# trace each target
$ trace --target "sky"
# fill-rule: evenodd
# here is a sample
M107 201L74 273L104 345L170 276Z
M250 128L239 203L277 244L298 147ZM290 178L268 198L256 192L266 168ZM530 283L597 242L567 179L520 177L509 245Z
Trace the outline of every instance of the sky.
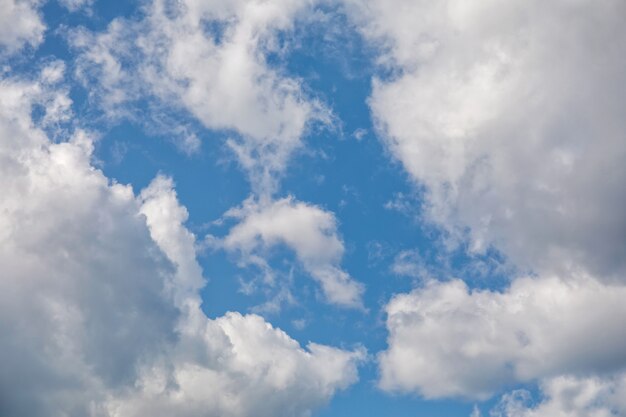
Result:
M0 0L0 370L0 416L5 417L349 417L603 417L626 416L626 30L624 0L147 0L110 2L102 0Z

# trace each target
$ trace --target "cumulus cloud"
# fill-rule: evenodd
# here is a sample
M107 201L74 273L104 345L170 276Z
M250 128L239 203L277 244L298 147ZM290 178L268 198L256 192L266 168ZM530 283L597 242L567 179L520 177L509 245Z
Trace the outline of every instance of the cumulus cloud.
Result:
M137 99L150 97L158 101L151 110L175 105L191 114L207 128L233 133L227 143L236 155L240 164L248 173L256 191L265 193L275 191L276 179L285 169L289 156L302 145L301 139L311 121L328 119L327 112L320 103L306 95L299 80L285 75L279 66L268 63L268 55L279 56L285 52L277 34L289 33L298 17L304 15L314 2L283 0L272 2L253 0L240 0L223 3L188 0L177 2L154 0L147 5L142 20L115 19L106 32L94 34L83 30L74 33L72 43L81 53L77 74L90 84L90 88L111 114L120 113L121 104Z
M38 9L41 1L35 0L0 0L0 52L11 53L15 52L26 45L37 46L43 39L43 34L45 26L41 19Z
M108 416L205 416L273 416L277 414L291 416L307 416L314 409L327 402L337 389L344 388L356 380L355 360L361 357L361 353L353 353L311 343L305 351L282 331L274 329L259 316L243 316L238 313L230 313L215 320L203 321L197 328L184 330L181 341L175 354L176 362L144 369L136 388L107 402L103 408Z
M503 396L499 404L490 412L490 416L496 417L608 417L626 414L626 374L620 374L607 379L589 378L560 377L547 380L541 384L540 389L544 399L538 404L532 406L532 398L529 392L524 390L517 390Z
M118 417L151 415L212 416L307 416L337 391L356 381L356 364L364 354L310 343L306 349L258 316L233 313L212 320L206 317L200 307L199 289L203 284L202 271L195 258L195 238L183 225L188 215L177 199L171 179L159 176L137 197L131 187L112 182L90 164L93 143L88 133L75 131L68 140L49 140L42 126L62 123L71 117L70 102L61 86L54 85L56 67L47 69L39 80L2 79L0 85L0 184L4 195L0 202L0 330L3 336L0 341L0 413L4 416L79 416ZM35 105L43 106L45 114L37 124L30 118Z
M370 103L377 130L393 155L399 159L413 178L427 189L426 211L430 218L454 234L468 233L473 250L481 252L493 244L523 268L555 271L582 266L595 275L621 279L626 271L626 218L620 209L626 201L626 169L622 161L626 158L625 123L622 113L626 103L626 35L622 19L626 12L625 4L619 0L542 2L538 1L470 2L451 0L443 2L369 1L354 14L362 20L363 34L384 47L383 62L398 71L395 77L374 80Z
M381 387L388 390L416 391L427 397L458 396L485 399L507 386L562 374L583 375L591 373L608 373L626 367L626 330L623 325L626 315L626 308L623 302L626 296L626 286L606 286L589 277L580 276L564 281L558 278L522 278L515 280L505 292L486 290L469 290L466 284L459 280L444 282L431 281L422 288L394 297L387 306L389 337L389 348L380 355L381 373Z
M226 216L240 218L240 223L233 227L223 241L224 248L230 251L236 251L242 254L244 261L255 262L265 267L264 254L269 248L279 245L285 245L294 251L299 261L312 278L319 282L328 301L332 303L348 307L362 307L361 296L364 288L339 266L344 251L344 245L337 233L337 224L334 215L316 206L296 201L291 196L275 201L261 202L251 199L247 200L241 208L232 210Z
M30 117L32 105L39 104L51 110L43 118L51 123L67 117L68 108L62 111L54 104L63 92L49 91L40 83L2 79L0 83L0 182L3 196L0 202L0 266L0 326L3 335L0 345L2 374L0 378L0 413L9 416L32 415L60 415L62 410L72 415L86 415L89 402L98 400L101 391L131 382L135 377L135 364L159 351L162 345L174 339L174 329L178 313L161 295L163 278L173 272L171 266L150 238L145 224L138 215L138 208L131 187L111 183L88 163L93 144L85 133L76 132L70 140L62 143L51 143L42 130L34 126Z

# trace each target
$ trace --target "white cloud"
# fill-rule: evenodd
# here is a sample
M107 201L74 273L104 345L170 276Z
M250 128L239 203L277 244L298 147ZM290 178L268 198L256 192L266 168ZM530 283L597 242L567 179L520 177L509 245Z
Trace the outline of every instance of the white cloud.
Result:
M177 359L173 366L169 365L146 368L137 383L138 388L109 401L105 407L109 416L200 416L274 416L278 414L290 416L308 416L312 410L326 403L336 390L344 388L356 380L355 360L361 357L361 353L353 353L311 343L307 350L301 349L297 343L280 330L274 329L260 317L252 315L243 316L238 313L230 313L215 320L204 321L189 334L185 333L176 353Z
M463 281L453 280L445 283L432 281L410 293L395 296L387 306L389 337L387 350L380 354L381 378L380 385L385 390L416 391L427 397L460 396L484 399L505 387L517 383L564 374L580 375L609 372L626 367L626 330L623 325L626 315L626 287L619 285L609 286L583 275L564 281L556 277L530 278L517 278L505 292L485 290L469 290Z
M37 0L0 0L0 53L5 52L12 53L17 51L27 44L35 46L42 42L45 26L41 19L38 9L41 2Z
M544 399L539 404L532 406L531 401L531 395L527 391L517 390L503 396L499 404L489 413L493 417L603 417L620 416L626 414L626 374L619 374L612 377L603 379L590 377L586 378L562 377L555 378L544 381L540 387Z
M0 201L0 327L3 336L0 341L1 393L0 414L9 416L32 415L87 415L87 406L109 388L127 384L135 378L135 363L148 359L173 338L177 312L161 295L163 277L171 274L172 268L152 241L138 211L132 190L128 187L111 183L88 163L92 145L85 133L77 132L69 142L52 143L30 118L32 105L37 104L53 109L42 118L50 124L66 117L68 110L62 111L55 104L63 91L49 91L40 83L2 79L0 84L0 187L2 194Z
M453 396L486 397L508 384L564 375L601 375L626 366L623 324L626 313L623 306L626 274L626 216L622 213L626 195L626 146L623 110L626 106L626 3L618 0L542 1L381 1L347 2L347 9L358 23L364 36L381 47L380 63L393 70L393 76L374 80L370 105L378 134L424 193L424 215L456 239L469 239L469 252L484 253L493 245L521 270L533 270L539 277L515 279L504 292L470 290L461 282L431 283L408 294L396 296L388 305L389 349L380 355L383 389L416 391L428 397Z
M275 191L277 178L284 171L290 155L302 145L301 140L312 120L328 120L327 112L317 101L306 96L299 80L288 76L276 65L268 63L268 54L284 54L278 33L289 33L298 18L305 15L313 2L288 0L270 2L255 0L220 2L188 0L174 3L162 0L154 0L147 5L143 19L138 21L120 19L113 21L106 32L97 34L80 31L73 35L73 44L82 51L78 69L79 77L92 80L91 90L111 113L127 112L127 107L119 105L140 98L156 98L158 102L151 110L176 107L186 110L209 129L236 132L227 142L237 156L240 164L248 173L256 192L269 193Z
M194 256L195 237L183 226L187 212L178 202L170 179L158 177L137 198L130 186L113 183L89 163L93 144L86 133L78 131L67 141L50 141L43 130L30 119L33 105L42 105L48 109L41 122L58 124L69 117L69 107L57 104L69 102L61 87L26 80L2 79L0 85L0 188L3 194L0 203L0 343L0 413L4 416L88 416L101 417L160 416L269 416L278 415L305 416L329 399L335 392L356 381L356 364L364 354L309 343L306 349L258 316L233 313L211 320L201 311L198 290L203 284L202 271ZM45 70L41 80L50 80Z
M200 265L196 262L195 243L195 236L183 226L189 216L187 210L178 203L172 179L164 176L157 176L140 194L141 205L140 212L146 216L146 222L152 238L176 267L176 275L174 281L167 283L167 289L178 308L191 307L184 304L191 303L195 307L199 307L200 303L198 292L205 284Z
M625 139L626 123L622 115L626 102L626 31L622 18L626 13L625 3L618 0L586 1L489 1L480 3L452 0L441 2L370 1L352 7L367 37L384 45L383 61L397 70L398 76L375 81L370 105L378 130L392 154L399 159L413 178L427 189L426 211L430 218L454 234L463 234L469 229L472 250L481 252L493 244L519 266L539 270L561 271L581 267L598 276L622 279L626 270L626 219L621 209L626 199Z
M361 297L363 290L363 285L355 281L339 265L344 252L344 246L337 234L336 220L332 213L323 210L319 207L296 201L291 196L276 201L260 202L249 198L241 208L232 210L226 215L240 219L240 223L234 226L223 240L223 245L226 250L240 252L244 262L255 262L262 267L266 267L264 254L269 248L279 245L285 245L294 251L299 261L312 278L319 282L328 301L335 304L350 307L362 307Z

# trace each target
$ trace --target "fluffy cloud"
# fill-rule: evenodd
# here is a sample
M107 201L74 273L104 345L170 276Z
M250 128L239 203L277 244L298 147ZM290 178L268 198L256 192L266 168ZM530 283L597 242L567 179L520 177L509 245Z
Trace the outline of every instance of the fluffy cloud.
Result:
M328 118L326 112L319 103L305 95L299 80L286 76L280 68L267 62L270 54L280 56L283 47L277 35L291 31L296 19L305 14L313 2L288 0L270 2L254 0L219 2L188 0L177 2L154 0L148 4L142 20L134 21L119 19L112 22L105 33L96 34L78 30L72 38L74 46L82 51L77 74L90 83L90 88L109 112L118 113L122 103L148 97L158 99L151 109L153 113L159 108L176 106L189 112L207 128L235 132L227 142L237 156L240 164L248 172L256 192L272 192L276 186L276 176L282 173L292 152L301 146L301 138L311 120Z
M173 281L167 283L167 291L177 306L182 309L197 308L201 305L198 292L205 284L201 268L197 262L195 252L195 236L183 226L188 217L187 209L178 203L172 179L164 176L157 176L146 189L142 190L139 197L141 204L140 211L145 217L151 236L168 258L176 266L176 273Z
M176 363L146 368L130 393L110 400L104 405L105 415L136 417L148 415L155 416L258 416L269 417L277 414L289 416L308 416L311 410L327 402L337 389L343 388L356 380L355 360L362 355L310 343L306 352L282 331L274 329L259 316L243 316L237 313L230 313L215 320L204 320L195 328L184 328L181 341L174 355Z
M386 80L375 80L370 105L381 137L413 178L427 189L428 216L454 234L468 232L473 251L482 251L493 244L521 267L555 271L582 266L595 275L621 279L626 271L626 218L620 210L626 200L626 166L625 119L621 116L626 103L626 30L622 22L626 7L620 0L543 2L539 1L489 1L480 3L451 0L443 2L368 1L358 15L363 21L363 33L385 46L383 61L399 71L397 76Z
M619 0L542 2L538 1L381 1L347 2L347 9L359 24L364 36L381 47L380 63L393 70L392 76L374 80L370 106L380 137L425 193L425 217L459 239L468 239L470 251L482 253L493 245L518 267L538 273L536 278L518 278L503 292L469 290L462 282L432 283L411 293L397 296L388 304L389 349L381 355L382 388L419 392L428 397L451 396L485 397L507 384L561 375L601 374L625 367L623 323L626 313L619 300L624 298L626 271L626 218L622 212L626 197L626 150L624 109L626 105L626 30L622 22L626 5Z
M0 53L5 52L11 53L20 49L25 45L37 46L42 41L45 26L40 17L38 10L40 1L36 0L0 0Z
M581 276L566 281L556 278L522 278L515 280L505 292L485 290L469 290L463 281L455 280L445 283L431 281L423 288L394 297L387 306L389 337L389 348L380 355L382 388L389 390L417 391L427 397L462 396L484 399L506 386L561 374L584 375L591 373L608 373L626 366L626 330L623 325L626 315L626 307L623 302L626 296L626 287L604 285L589 277Z
M151 240L144 222L138 215L138 208L131 188L110 182L88 164L92 145L86 134L77 132L69 142L51 143L43 131L33 125L30 117L32 106L39 104L48 109L43 119L53 124L69 116L67 107L57 106L62 92L48 92L44 84L3 79L0 83L0 186L3 196L0 202L0 228L0 326L3 335L0 345L1 414L9 416L30 415L59 415L62 409L71 415L87 415L86 406L108 388L129 383L135 378L135 364L143 358L147 359L175 337L173 330L179 313L161 296L163 279L174 270Z
M57 63L43 71L40 81L3 79L0 84L0 186L4 194L0 202L0 330L3 336L0 341L0 413L4 416L77 416L120 417L146 415L217 416L281 415L304 416L330 399L334 392L356 381L356 363L363 355L311 343L306 349L258 316L233 313L212 320L201 311L198 290L203 284L202 272L194 256L194 236L183 227L188 213L178 202L170 179L159 177L137 197L129 186L112 183L90 163L93 145L87 133L76 131L68 141L48 139L43 127L60 126L71 117L69 100L61 87L51 85L61 70ZM43 106L45 113L36 125L31 118L33 106Z
M240 209L232 210L226 215L241 219L240 223L233 227L229 233L223 240L223 247L228 250L240 252L245 260L260 262L261 266L265 265L263 252L276 245L285 245L292 249L305 270L321 285L324 293L329 302L349 307L362 307L361 295L364 287L352 278L338 266L344 253L344 246L337 234L337 226L334 216L318 207L294 200L289 197L269 202L259 202L249 199Z
M531 405L531 395L526 391L520 390L504 395L499 405L491 411L490 415L494 417L606 417L626 414L626 375L622 374L607 379L562 377L551 379L541 384L541 391L545 399L535 406Z

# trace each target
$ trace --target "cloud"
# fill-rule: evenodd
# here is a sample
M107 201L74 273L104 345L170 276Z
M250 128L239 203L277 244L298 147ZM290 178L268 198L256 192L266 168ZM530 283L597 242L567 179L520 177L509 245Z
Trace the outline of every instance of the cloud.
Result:
M555 416L570 417L607 417L626 414L626 374L619 374L610 378L604 379L590 377L586 378L563 377L553 378L542 383L540 387L544 399L539 404L533 405L529 391L517 390L503 396L499 404L489 413L493 417L551 417Z
M207 319L200 308L201 300L197 291L203 286L202 271L195 258L195 238L183 225L187 218L187 210L178 203L171 179L162 176L156 178L140 195L142 202L141 212L146 215L148 227L152 237L176 268L175 280L171 285L175 303L186 316L177 324L179 341L161 362L144 367L135 385L138 389L129 391L108 401L104 406L110 416L169 416L173 414L184 416L273 416L277 413L302 417L327 402L336 390L345 388L357 380L356 364L365 354L359 351L350 352L312 343L303 349L285 333L274 328L258 316L229 313L214 320Z
M469 252L482 255L495 247L517 268L535 273L535 278L517 277L504 291L470 290L462 281L431 282L409 294L396 295L388 305L389 348L380 355L381 385L384 389L417 392L427 397L458 396L486 398L509 384L591 375L600 379L625 366L623 321L626 313L619 300L624 298L626 275L626 219L622 208L625 202L626 123L622 115L626 102L626 30L622 22L626 7L621 1L506 1L467 2L460 0L437 2L377 1L347 2L346 8L367 40L380 47L379 64L387 70L387 76L374 79L369 103L377 132L393 156L399 160L424 195L424 219L441 227L454 240L468 244ZM518 415L538 415L548 405Z
M51 68L39 80L7 79L0 80L0 186L4 194L0 202L0 333L0 413L4 416L74 416L119 417L151 415L210 416L305 416L357 379L356 365L364 353L346 351L311 343L305 348L258 316L232 313L211 320L201 311L198 291L203 285L202 271L195 258L195 237L183 226L188 214L178 201L171 180L160 175L137 197L131 187L112 182L90 163L93 144L88 132L64 130L66 140L50 140L41 126L63 123L71 118L70 103L61 84L49 84ZM38 123L31 118L33 106L43 106L44 114Z
M396 255L390 267L392 273L401 276L406 276L418 280L425 280L431 278L431 272L418 250L403 250Z
M43 33L45 29L45 25L42 21L38 9L41 2L36 0L0 0L0 53L13 53L19 50L27 44L34 47L39 45L43 39Z
M93 4L95 0L59 0L59 3L69 11L72 12L76 12L80 10L85 10L90 14L90 8Z
M395 70L395 76L374 80L370 105L379 136L416 182L427 189L425 207L428 218L462 239L467 234L473 251L483 252L493 244L520 267L553 272L582 267L594 275L608 279L623 279L626 268L626 218L620 210L626 200L626 168L622 162L626 156L625 122L621 112L626 104L626 34L621 18L626 12L622 1L521 1L470 3L459 0L442 2L367 1L362 7L352 6L365 36L382 46L382 62Z
M138 389L107 402L104 408L110 416L219 416L273 416L277 414L291 416L308 416L311 411L327 402L337 389L345 388L356 380L355 360L361 357L361 353L353 353L311 343L306 350L300 348L298 344L281 331L274 329L259 316L243 316L238 313L229 313L222 317L202 323L192 334L184 334L178 353L181 357L174 365L146 368L137 383Z
M606 374L626 367L626 332L623 323L626 318L626 308L623 301L626 296L626 286L607 286L590 277L580 276L564 280L557 277L533 277L515 279L506 291L471 290L460 280L445 282L432 281L408 294L397 295L387 304L388 349L380 354L381 379L380 384L383 389L394 391L416 391L428 398L455 396L484 399L506 387L522 382L562 375Z
M223 246L226 250L240 252L243 262L254 263L266 268L264 253L270 248L279 245L285 245L294 251L299 261L312 278L319 282L328 301L335 304L350 307L362 307L361 296L364 288L339 266L344 250L344 245L338 236L336 220L332 213L323 210L316 206L296 201L291 196L276 201L260 202L249 198L241 208L229 211L226 216L240 219L240 223L234 226L223 240Z
M88 415L86 408L90 402L100 400L100 392L133 382L135 376L135 364L156 354L162 346L176 338L173 329L179 313L162 297L162 280L173 272L173 268L150 238L130 187L111 183L88 163L93 145L85 133L78 131L66 142L52 143L40 128L34 126L30 116L33 106L42 105L48 110L42 119L52 123L66 118L68 109L61 111L54 105L62 91L48 91L44 84L23 80L3 79L0 83L0 184L3 196L0 202L0 266L0 326L3 336L0 342L0 365L4 371L0 377L0 414L9 416L30 415L60 415L62 409L73 415Z
M77 73L108 112L114 116L127 113L129 102L149 98L153 103L150 110L152 115L177 108L185 111L209 129L225 132L230 138L226 142L248 174L255 191L266 194L275 191L277 179L284 170L292 153L303 145L301 140L313 120L328 121L328 111L316 100L307 96L299 80L288 76L279 65L269 63L269 55L280 56L285 53L285 42L296 20L307 13L313 3L291 0L269 2L254 0L222 3L187 0L177 3L160 0L148 2L141 20L116 19L104 33L91 33L84 30L73 32L72 43L80 53Z
M183 226L188 218L188 213L185 207L179 204L174 188L174 184L171 178L159 175L138 195L141 202L140 212L144 215L152 238L175 266L176 270L175 279L167 284L170 295L179 308L199 307L200 301L198 292L205 284L201 268L196 259L195 244L195 236ZM191 306L185 304L191 302Z

